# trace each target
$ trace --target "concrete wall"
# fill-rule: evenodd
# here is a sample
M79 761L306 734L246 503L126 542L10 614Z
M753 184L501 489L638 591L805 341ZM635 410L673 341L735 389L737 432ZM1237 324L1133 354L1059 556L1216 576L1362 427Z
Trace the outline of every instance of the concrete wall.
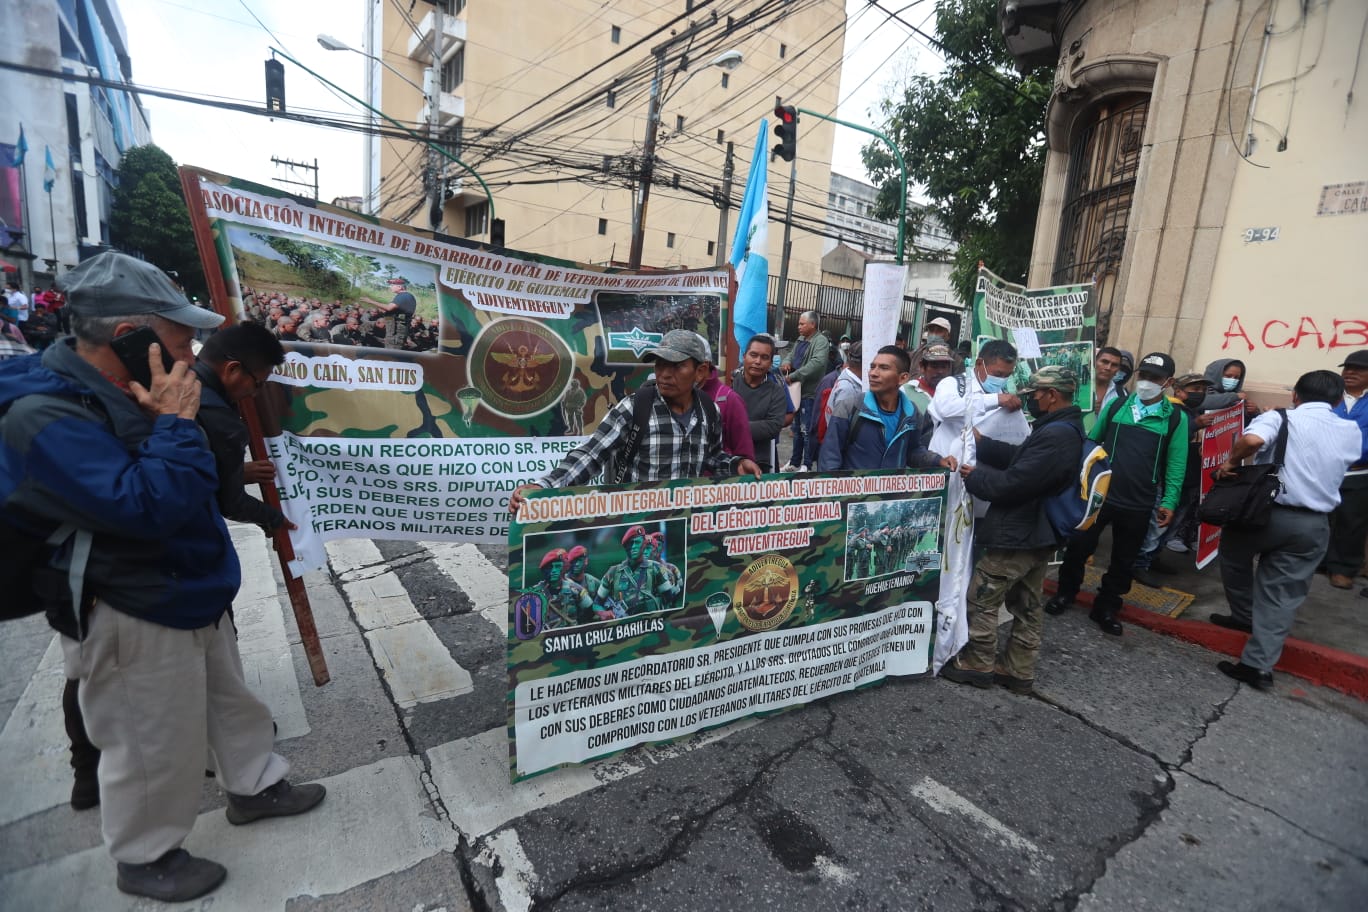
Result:
M1056 88L1048 119L1050 146L1030 278L1032 286L1049 284L1058 238L1071 132L1091 106L1113 94L1150 88L1152 97L1123 260L1117 275L1110 342L1128 349L1170 351L1182 370L1238 353L1251 365L1251 384L1289 385L1301 372L1342 360L1334 355L1368 344L1361 323L1366 308L1346 292L1365 277L1361 251L1368 249L1368 215L1316 217L1321 187L1327 184L1368 179L1368 111L1363 102L1345 103L1366 12L1364 4L1350 0L1311 0L1304 14L1296 0L1229 0L1094 0L1082 6L1064 35ZM1264 64L1250 161L1240 157L1251 129L1246 115L1270 15L1273 32ZM1252 227L1280 227L1279 240L1247 245L1242 233ZM1248 338L1226 336L1238 316ZM1284 129L1289 137L1284 151L1278 148Z

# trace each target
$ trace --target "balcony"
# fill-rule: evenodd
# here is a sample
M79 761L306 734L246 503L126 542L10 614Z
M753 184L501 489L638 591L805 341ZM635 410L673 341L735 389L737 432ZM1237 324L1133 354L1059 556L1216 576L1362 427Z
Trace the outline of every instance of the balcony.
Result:
M418 32L409 37L406 51L408 58L430 66L432 56L431 43L435 30L435 12L429 11L419 23ZM466 19L448 15L444 15L442 19L443 24L441 45L444 63L459 49L464 46L466 39Z
M439 114L438 126L440 130L448 129L464 119L464 98L462 94L450 92L438 92ZM429 105L425 102L420 109L416 120L421 123L429 123Z

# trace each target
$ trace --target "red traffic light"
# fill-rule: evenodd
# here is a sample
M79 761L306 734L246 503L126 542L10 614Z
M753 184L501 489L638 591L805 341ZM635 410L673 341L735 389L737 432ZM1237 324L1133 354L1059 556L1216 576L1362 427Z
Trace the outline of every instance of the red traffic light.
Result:
M797 122L797 115L795 107L790 105L777 105L774 110L775 116L781 120L783 124L793 124Z
M771 160L776 157L792 162L796 156L797 110L793 105L776 105L774 113L779 122L774 128L774 132L780 141L771 149Z

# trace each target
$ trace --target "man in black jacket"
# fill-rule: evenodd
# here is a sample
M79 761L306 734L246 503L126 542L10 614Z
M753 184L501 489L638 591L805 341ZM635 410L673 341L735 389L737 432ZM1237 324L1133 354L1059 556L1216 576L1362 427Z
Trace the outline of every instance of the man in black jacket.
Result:
M218 331L204 343L194 369L202 384L201 403L197 418L207 437L214 456L218 475L217 501L223 516L234 521L255 524L268 534L289 521L278 510L247 494L243 487L247 483L258 483L273 477L274 469L268 459L244 464L244 455L248 441L248 431L237 409L237 402L253 397L265 385L274 367L283 363L285 356L282 345L268 329L255 323L244 322Z
M985 520L977 525L977 545L982 549L968 592L969 639L961 653L942 668L941 675L952 681L988 689L995 681L1018 693L1031 692L1043 625L1042 586L1050 558L1061 543L1044 511L1042 501L1065 487L1077 472L1084 442L1080 409L1072 404L1079 383L1072 370L1050 365L1032 374L1026 388L1019 391L1035 421L1031 435L1020 445L1011 445L976 435L978 464L960 467L969 494L991 503ZM1002 662L997 662L997 619L1004 602L1014 621L1010 640Z

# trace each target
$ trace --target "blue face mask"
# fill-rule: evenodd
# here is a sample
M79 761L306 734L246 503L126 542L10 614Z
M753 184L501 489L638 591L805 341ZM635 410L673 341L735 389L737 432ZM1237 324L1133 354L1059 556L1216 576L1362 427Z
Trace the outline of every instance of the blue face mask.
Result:
M778 355L772 356L772 369L777 371L780 367L782 358Z
M1221 383L1223 390L1227 392L1231 392L1235 390L1239 384L1239 378L1227 377L1223 377Z
M996 394L1004 392L1007 387L1007 378L998 377L993 375L988 375L982 382L982 386L987 393Z

